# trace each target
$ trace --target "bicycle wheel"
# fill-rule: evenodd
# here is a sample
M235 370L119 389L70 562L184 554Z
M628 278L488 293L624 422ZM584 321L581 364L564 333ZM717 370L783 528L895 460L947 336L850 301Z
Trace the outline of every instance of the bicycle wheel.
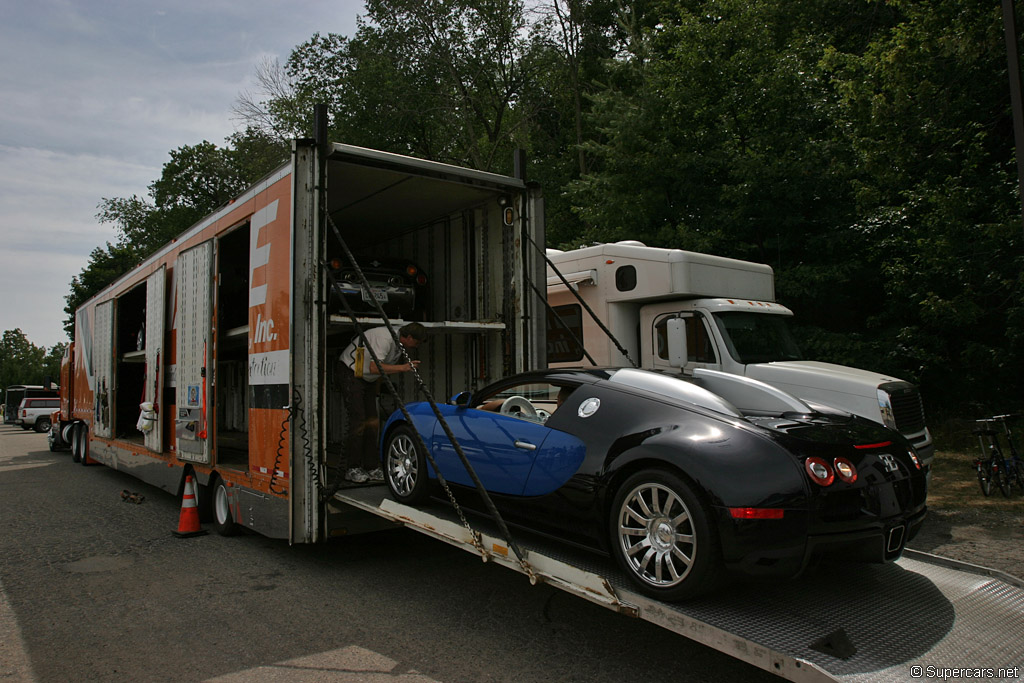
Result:
M976 465L977 475L980 487L982 492L985 497L989 496L991 492L991 480L989 477L990 470L988 461L979 461Z
M1010 478L1012 485L1016 486L1018 490L1018 494L1024 495L1024 463L1016 458L1008 462L1008 467L1010 468L1007 472L1007 476Z
M1010 486L1009 475L1003 471L1003 460L992 459L991 477L993 485L999 488L1005 498L1010 496Z

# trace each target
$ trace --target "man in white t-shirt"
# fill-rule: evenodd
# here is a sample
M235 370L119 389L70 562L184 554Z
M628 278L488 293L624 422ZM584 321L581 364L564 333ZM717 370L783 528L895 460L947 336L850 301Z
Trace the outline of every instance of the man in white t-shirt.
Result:
M340 377L346 413L346 429L345 449L347 468L345 478L356 483L363 483L369 479L383 481L383 476L376 450L376 427L377 423L376 400L379 390L378 381L382 374L392 374L410 371L420 363L417 359L409 363L403 362L401 348L414 349L426 340L426 329L419 323L408 323L398 330L399 339L397 344L386 327L376 327L365 332L364 336L369 349L361 347L363 343L358 334L341 353ZM381 361L379 366L373 361L375 355Z

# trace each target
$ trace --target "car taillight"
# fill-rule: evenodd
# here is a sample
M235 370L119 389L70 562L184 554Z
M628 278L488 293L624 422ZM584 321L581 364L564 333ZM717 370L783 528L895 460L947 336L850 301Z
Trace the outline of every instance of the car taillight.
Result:
M918 471L922 469L922 465L919 458L914 450L910 449L912 450L908 450L908 454L910 458Z
M418 270L415 265L409 264L406 268L406 274L409 276L413 276L417 274Z
M854 483L857 479L857 471L852 462L845 458L841 457L835 459L833 465L835 472L841 480L847 483Z
M330 268L333 270L337 270L341 268L342 264L341 260L338 258L333 258L329 263Z
M426 277L423 273L419 273L416 278L416 284L421 285L425 285L427 281Z
M810 478L817 484L821 486L826 487L832 484L834 480L834 473L826 461L818 457L809 457L805 463L805 469Z
M733 507L735 508L728 508L731 516L735 519L782 519L784 516L784 509L776 508Z
M892 445L891 441L868 444L854 445L854 448L860 450L872 449L881 448L887 447Z

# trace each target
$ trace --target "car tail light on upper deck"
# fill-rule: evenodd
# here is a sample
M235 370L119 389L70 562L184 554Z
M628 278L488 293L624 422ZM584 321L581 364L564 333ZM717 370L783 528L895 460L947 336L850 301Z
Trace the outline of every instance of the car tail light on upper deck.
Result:
M857 470L851 461L846 458L840 457L835 459L833 465L836 475L844 482L852 484L857 480Z
M827 487L833 483L835 475L832 469L826 461L819 457L810 457L805 462L805 470L813 482L823 487Z

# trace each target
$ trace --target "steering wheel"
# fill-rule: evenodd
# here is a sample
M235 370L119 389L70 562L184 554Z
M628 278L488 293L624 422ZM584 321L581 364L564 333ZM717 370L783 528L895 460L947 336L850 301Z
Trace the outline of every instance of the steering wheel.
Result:
M500 413L530 419L537 419L537 410L528 399L522 396L514 395L506 399L502 404L500 408Z

